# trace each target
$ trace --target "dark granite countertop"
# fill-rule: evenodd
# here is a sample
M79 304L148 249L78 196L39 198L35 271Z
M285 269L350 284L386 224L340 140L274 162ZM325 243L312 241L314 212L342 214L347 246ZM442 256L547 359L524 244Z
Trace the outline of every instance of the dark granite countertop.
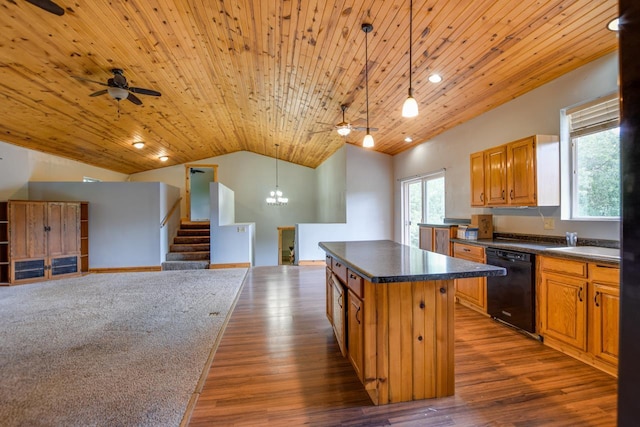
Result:
M333 257L338 259L351 270L373 283L385 283L440 280L472 277L503 276L506 272L504 268L467 261L404 245L388 240L378 241L320 242L319 246Z
M540 255L569 259L586 262L598 262L612 264L619 264L619 261L608 257L600 257L596 255L587 255L553 251L549 249L566 247L566 244L562 244L555 242L546 242L538 240L512 239L502 239L500 238L488 239L468 240L455 238L450 241L480 246L511 250Z

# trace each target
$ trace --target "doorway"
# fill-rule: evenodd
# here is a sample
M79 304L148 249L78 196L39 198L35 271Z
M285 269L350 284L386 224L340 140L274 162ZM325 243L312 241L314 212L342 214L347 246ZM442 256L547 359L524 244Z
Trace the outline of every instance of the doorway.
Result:
M413 178L402 181L401 193L402 205L402 243L414 247L419 247L419 223L429 223L434 224L443 222L445 210L445 174L443 169L442 171Z
M278 227L278 265L295 265L295 226L287 226L285 227Z
M217 182L217 165L197 164L185 164L185 190L186 216L188 221L210 221L210 205L209 184L212 182Z

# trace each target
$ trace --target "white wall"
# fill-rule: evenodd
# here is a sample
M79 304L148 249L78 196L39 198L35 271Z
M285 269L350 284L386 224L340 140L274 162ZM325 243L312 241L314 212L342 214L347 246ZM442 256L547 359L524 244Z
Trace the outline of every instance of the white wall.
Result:
M317 178L316 186L317 190L317 207L318 209L316 222L321 223L346 223L346 187L347 177L346 156L347 150L345 145L328 159L321 164L316 170Z
M346 145L346 223L330 224L307 224L301 223L296 226L296 256L298 261L316 261L325 259L325 253L317 246L320 241L375 240L393 239L393 161L391 156L351 145Z
M619 222L561 221L559 208L496 209L479 209L470 207L470 177L469 154L534 134L560 134L560 109L613 92L617 89L618 61L617 54L611 54L586 65L514 100L509 102L394 157L394 174L396 179L423 174L446 167L446 217L469 218L472 213L493 213L495 232L509 232L545 235L564 235L565 231L577 231L579 236L615 240L619 240ZM394 200L395 211L394 234L398 242L401 236L400 183L396 181ZM544 230L541 215L555 219L555 230Z
M153 183L103 182L93 183L71 182L31 182L28 187L31 198L35 200L89 201L89 269L105 268L160 267L166 253L166 243L161 241L163 235L160 225L169 208L178 197L179 190L157 182Z
M288 205L280 207L266 205L266 198L275 185L275 159L248 152L237 152L231 154L205 159L193 163L218 164L218 181L235 192L235 221L241 223L255 223L255 265L277 265L278 255L278 237L277 228L283 226L292 226L300 222L313 222L317 221L316 184L316 170L280 160L278 164L279 174L279 187L289 199ZM184 217L185 169L184 164L131 175L131 181L160 181L179 188L183 199L182 211Z
M125 181L129 176L115 172L59 157L27 149L0 141L0 200L17 199L29 199L28 181L82 181L85 176L107 181Z

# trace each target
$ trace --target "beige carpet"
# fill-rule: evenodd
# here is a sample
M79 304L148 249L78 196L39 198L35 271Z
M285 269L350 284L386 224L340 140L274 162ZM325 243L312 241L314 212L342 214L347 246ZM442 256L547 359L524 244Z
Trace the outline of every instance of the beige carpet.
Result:
M247 269L168 271L164 272L104 274L0 288L0 426L178 426L213 348L240 291Z

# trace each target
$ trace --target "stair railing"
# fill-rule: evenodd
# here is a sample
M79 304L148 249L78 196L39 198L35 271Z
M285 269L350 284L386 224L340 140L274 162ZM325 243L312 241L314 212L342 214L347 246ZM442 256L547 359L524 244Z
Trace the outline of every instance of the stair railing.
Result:
M162 228L166 225L177 209L183 197L179 197L175 202L170 210L167 214L162 221L160 225L160 228Z

